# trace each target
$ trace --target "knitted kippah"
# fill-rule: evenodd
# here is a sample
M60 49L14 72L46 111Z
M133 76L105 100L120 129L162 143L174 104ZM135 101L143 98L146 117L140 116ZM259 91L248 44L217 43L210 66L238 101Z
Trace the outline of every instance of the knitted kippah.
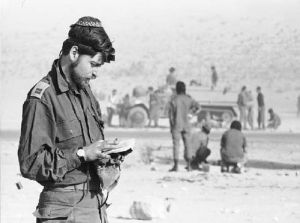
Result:
M102 27L101 21L100 20L96 18L90 17L86 16L88 17L83 17L78 20L75 24L71 25L71 27L76 25L80 26L89 27L93 27L98 28Z

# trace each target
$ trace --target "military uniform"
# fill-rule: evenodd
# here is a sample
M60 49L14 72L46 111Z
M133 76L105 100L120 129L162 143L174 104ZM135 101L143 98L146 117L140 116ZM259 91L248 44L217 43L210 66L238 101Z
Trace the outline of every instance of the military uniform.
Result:
M173 146L173 154L174 160L179 160L179 146L180 138L182 138L184 146L184 157L186 161L191 160L192 155L190 149L190 138L191 126L189 122L188 117L192 110L199 110L199 104L193 99L189 96L185 94L178 94L173 97L170 102L169 109L169 114L170 128L172 136Z
M260 91L257 96L258 112L258 119L257 117L258 124L258 128L259 128L263 127L261 128L265 129L265 109L264 96Z
M221 154L222 162L225 163L243 163L247 160L245 160L246 148L246 139L244 135L241 131L234 129L229 129L222 135L221 142Z
M203 163L201 162L207 163L207 158L210 154L211 152L209 148L208 147L209 138L208 134L207 134L202 131L194 131L193 133L192 131L190 143L191 143L191 151L192 157L191 166L193 169L197 169L199 168L199 164Z
M53 64L51 71L39 82L35 86L28 94L23 106L23 112L21 133L18 152L21 173L25 177L36 181L41 184L44 188L40 195L39 203L34 214L37 218L37 222L107 222L106 213L105 194L100 189L100 182L96 170L91 162L85 162L79 159L76 153L79 148L89 145L97 140L104 139L103 128L103 124L101 120L101 114L99 106L89 87L78 90L74 90L69 86L59 65L59 60L55 60Z
M248 128L247 127L247 100L246 93L243 91L238 94L238 98L237 103L239 109L240 115L240 122L241 122L244 129Z

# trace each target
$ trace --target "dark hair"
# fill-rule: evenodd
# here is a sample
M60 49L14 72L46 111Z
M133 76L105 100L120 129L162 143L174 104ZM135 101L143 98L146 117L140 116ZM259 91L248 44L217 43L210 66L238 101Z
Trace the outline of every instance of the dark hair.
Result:
M67 55L73 46L77 46L79 54L84 54L88 55L93 56L100 52L104 58L104 62L109 62L115 60L115 50L112 46L112 44L99 19L91 17L83 17L78 20L78 22L70 26L70 29L68 35L69 38L63 42L62 51L61 51L63 55Z
M243 86L241 90L243 91L246 90L246 86Z
M170 72L174 72L175 70L175 68L174 67L170 67L169 70Z
M241 131L241 129L242 127L240 122L236 120L232 122L230 127L231 129L235 129Z
M176 93L179 94L185 94L186 92L186 87L184 82L180 81L179 80L176 84Z
M260 85L259 87L258 85L256 89L260 91L261 89Z
M268 111L270 113L274 113L273 109L271 108L269 108Z

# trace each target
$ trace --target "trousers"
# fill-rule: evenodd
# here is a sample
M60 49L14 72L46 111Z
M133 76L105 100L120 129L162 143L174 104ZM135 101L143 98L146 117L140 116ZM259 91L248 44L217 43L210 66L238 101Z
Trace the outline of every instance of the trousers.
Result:
M258 127L261 128L261 126L264 130L265 126L265 107L263 106L259 107L258 108L258 117L257 119L258 123Z
M106 212L106 197L98 191L88 190L74 190L62 188L55 188L53 189L45 189L41 192L38 205L35 212L33 213L36 217L36 223L85 223L87 222L92 223L108 223Z
M190 141L190 132L188 131L184 131L172 130L171 132L172 136L173 146L173 156L174 160L179 160L179 155L180 141L181 137L183 142L184 148L184 158L186 161L191 160L191 156Z

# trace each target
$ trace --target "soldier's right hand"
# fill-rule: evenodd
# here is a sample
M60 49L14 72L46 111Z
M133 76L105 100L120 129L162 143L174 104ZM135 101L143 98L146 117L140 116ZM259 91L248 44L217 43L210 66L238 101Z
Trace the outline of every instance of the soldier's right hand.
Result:
M90 162L88 161L93 161L99 159L109 159L110 157L109 155L102 153L102 151L107 145L105 141L101 140L100 140L93 143L88 146L83 147L83 149L85 152L85 161Z

